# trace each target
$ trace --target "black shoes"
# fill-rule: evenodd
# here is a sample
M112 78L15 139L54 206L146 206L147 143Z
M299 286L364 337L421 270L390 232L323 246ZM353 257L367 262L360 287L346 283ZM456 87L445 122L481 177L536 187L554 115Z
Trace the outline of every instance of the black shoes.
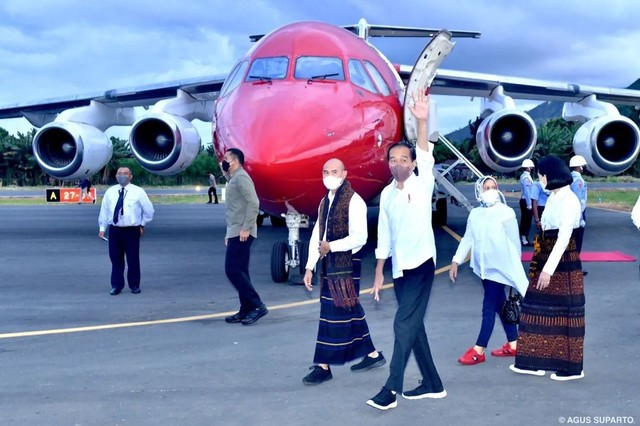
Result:
M377 367L380 367L386 364L386 360L380 351L378 353L378 357L374 358L367 355L359 363L355 364L350 367L351 371L356 372L364 372Z
M330 367L326 370L318 365L315 365L308 368L313 371L302 379L302 382L307 385L317 385L329 380L333 378Z
M237 312L236 314L226 317L225 320L228 323L238 323L242 321L248 315L246 314L241 312Z
M113 288L112 288L110 292L110 295L114 296L120 294L122 290L123 289ZM142 292L141 291L139 287L135 288L131 288L131 292L134 294L138 294Z
M447 392L443 389L442 391L438 392L434 392L431 390L426 388L420 381L420 385L411 391L403 392L402 395L405 399L414 400L426 398L439 399L443 398L447 396Z
M241 320L242 325L249 325L254 323L264 316L269 312L267 308L263 303L261 306L249 312L244 319Z
M377 409L385 411L389 409L397 407L397 402L396 393L384 387L383 387L379 393L371 399L367 400L366 404Z

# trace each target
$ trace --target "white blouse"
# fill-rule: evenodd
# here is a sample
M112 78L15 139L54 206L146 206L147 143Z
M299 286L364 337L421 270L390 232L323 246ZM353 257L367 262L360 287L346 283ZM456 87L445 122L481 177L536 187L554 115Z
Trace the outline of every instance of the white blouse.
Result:
M558 230L558 238L543 269L544 272L553 275L562 256L568 245L573 229L580 227L581 213L581 204L575 193L571 190L569 184L552 192L547 201L546 206L541 218L541 224L542 230Z
M521 260L521 246L516 215L512 208L499 202L490 207L476 207L470 212L465 233L452 260L460 265L471 250L470 267L481 279L486 279L514 287L523 296L528 288L528 279Z

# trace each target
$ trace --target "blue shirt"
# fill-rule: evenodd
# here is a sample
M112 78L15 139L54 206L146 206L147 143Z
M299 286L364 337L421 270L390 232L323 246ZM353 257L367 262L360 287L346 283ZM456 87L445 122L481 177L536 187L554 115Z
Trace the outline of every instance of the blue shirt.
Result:
M586 223L584 219L584 212L586 208L587 202L587 185L580 173L576 171L572 171L571 173L573 180L572 184L570 186L571 190L575 193L579 200L581 205L582 217L580 226L584 227Z
M545 191L542 187L541 183L539 181L535 181L531 187L530 194L531 199L536 199L538 207L544 207L549 196L549 192Z
M521 189L522 193L521 198L526 200L526 204L528 208L531 208L531 196L530 192L532 184L532 179L529 171L524 171L520 177L520 181Z

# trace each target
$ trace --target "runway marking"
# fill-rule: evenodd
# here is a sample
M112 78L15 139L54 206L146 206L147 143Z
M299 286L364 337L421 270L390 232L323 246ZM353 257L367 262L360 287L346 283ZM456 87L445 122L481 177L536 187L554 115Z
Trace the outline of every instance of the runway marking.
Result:
M227 312L217 313L175 318L124 323L76 327L58 329L38 330L23 332L4 333L0 334L0 339L8 339L24 337L30 337L83 332L146 326L187 322L223 318L237 312L229 311ZM267 307L270 310L279 310L299 307L319 303L319 299L313 299L276 305ZM454 238L460 241L461 237L444 225L443 229ZM435 273L437 275L450 270L450 265L436 270ZM370 288L359 291L361 296L372 294L372 290ZM382 290L393 288L393 283L383 284Z

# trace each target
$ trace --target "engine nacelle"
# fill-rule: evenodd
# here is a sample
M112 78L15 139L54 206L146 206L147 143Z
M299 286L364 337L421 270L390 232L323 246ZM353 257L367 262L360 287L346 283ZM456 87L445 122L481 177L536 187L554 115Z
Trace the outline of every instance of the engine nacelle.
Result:
M618 116L604 115L588 121L579 128L574 137L573 148L575 153L583 156L587 162L587 169L595 175L604 176L620 174L629 168L635 161L640 151L640 132L637 125L630 119L624 116Z
M64 180L72 180L90 176L94 174L107 164L112 155L113 147L111 142L103 132L96 128L86 124L70 122L53 122L44 126L36 133L32 145L35 158L40 167L51 176Z
M524 159L531 158L537 141L537 132L535 124L529 115L518 110L506 108L493 113L484 119L478 128L476 135L476 139L480 156L486 165L497 171L506 172L517 170Z
M160 175L172 175L183 171L191 164L199 152L201 144L200 137L195 127L187 120L181 117L165 113L154 113L140 119L134 124L130 134L129 142L134 157L143 168L152 173Z

